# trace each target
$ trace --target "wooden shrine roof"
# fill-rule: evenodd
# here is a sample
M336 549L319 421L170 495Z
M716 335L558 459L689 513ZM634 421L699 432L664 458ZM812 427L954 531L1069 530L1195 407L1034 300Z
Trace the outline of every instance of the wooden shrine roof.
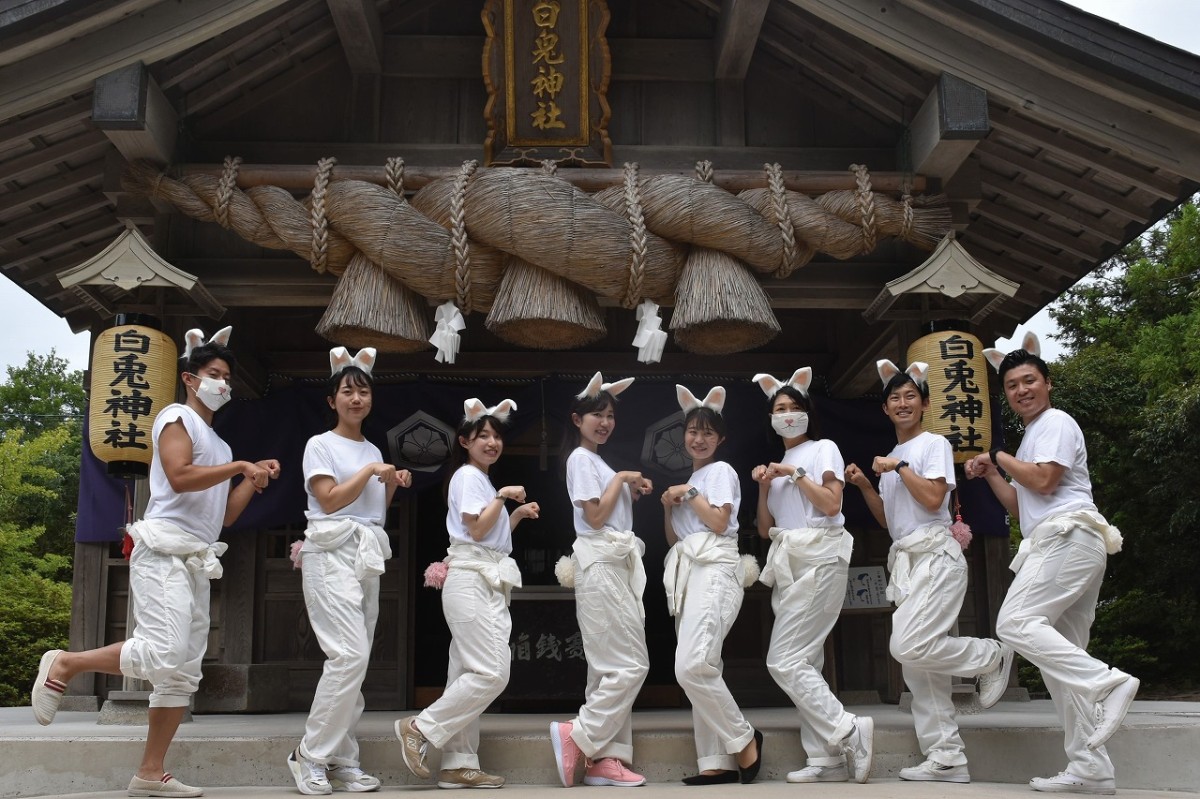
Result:
M913 121L945 74L985 91L989 126L954 172L930 178L950 198L959 240L983 266L1023 286L982 324L981 338L1006 334L1200 189L1200 58L1053 0L660 0L652 13L633 0L610 0L614 161L685 170L702 157L721 168L748 169L776 160L787 169L842 170L855 161L881 171L904 171ZM452 166L482 153L481 3L470 0L91 0L15 0L0 4L0 265L5 275L79 330L101 325L129 298L117 287L63 289L54 277L100 251L128 224L152 235L169 210L123 192L118 180L132 151L179 163L218 164L227 153L251 163L310 164L333 155L343 164L378 164L396 154L414 166ZM878 355L891 357L913 326L884 321L868 327L859 316L886 282L921 263L924 253L897 246L844 266L820 257L785 281L763 281L777 310L863 331L821 348L836 392L864 391L863 367ZM232 314L313 315L328 298L333 283L290 254L256 250L191 222L172 229L172 247L209 235L205 255L183 263ZM153 137L92 122L95 79L143 61L166 101ZM264 339L259 354L267 371L300 372L301 354ZM711 104L710 121L694 130L671 129L668 118L686 105ZM372 100L396 81L414 92L411 103L382 107ZM404 140L378 137L388 125L410 132ZM417 100L443 127L416 113ZM776 94L780 99L770 115L759 115Z

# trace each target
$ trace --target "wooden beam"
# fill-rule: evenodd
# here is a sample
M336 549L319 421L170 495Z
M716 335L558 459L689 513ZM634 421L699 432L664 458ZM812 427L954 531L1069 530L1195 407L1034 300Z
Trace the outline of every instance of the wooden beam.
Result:
M951 179L990 130L986 91L950 74L943 73L908 127L905 138L909 163L915 172L939 178L945 183Z
M1046 217L1065 220L1112 244L1121 246L1132 236L1126 230L1071 204L1065 190L1053 196L1037 189L1022 180L1023 173L1018 173L1016 178L1007 178L992 170L982 169L980 173L982 187L998 196L1019 201L1043 213Z
M27 142L36 137L58 132L64 129L84 123L91 115L92 105L90 96L78 99L68 100L22 118L10 121L0 126L0 150L5 150L14 145Z
M271 185L294 191L306 191L314 185L317 165L242 164L238 172L238 186L244 188L262 185ZM856 177L848 172L818 172L785 170L782 174L785 186L795 191L819 194L835 190L854 190ZM580 169L559 169L556 176L585 191L591 192L621 184L625 176L621 169ZM748 188L760 188L766 186L766 178L762 170L716 170L713 183L735 193ZM875 191L890 192L899 191L907 186L918 192L925 189L924 177L892 172L872 172L871 181ZM459 172L459 167L405 167L405 188L414 191L436 180L452 177ZM330 180L357 180L387 185L383 166L336 165L331 171ZM173 170L176 174L221 176L224 167L217 164L183 164ZM639 173L644 177L660 174L677 174L693 176L693 167L678 170L644 169Z
M53 13L53 19L31 29L25 33L7 38L4 49L0 49L0 66L26 59L45 51L71 42L109 26L128 16L140 13L161 0L90 0L81 9L59 9ZM36 7L37 13L47 13L68 0L41 0L40 2L23 4L28 8ZM14 22L15 11L0 13L0 29Z
M60 254L65 250L75 248L81 253L80 241L117 233L123 226L115 218L105 216L66 229L54 237L44 237L7 252L0 252L0 265L7 269L41 258L49 258ZM45 264L28 266L18 282L14 277L14 282L28 283L42 279L62 269L51 269Z
M1058 260L1054 253L1030 241L1017 238L1007 231L985 220L978 220L971 225L964 234L965 242L984 241L1000 249L1012 257L1021 259L1041 268L1041 272L1032 272L1021 282L1032 282L1049 292L1060 293L1067 283L1077 280L1085 270L1080 270L1078 261L1073 260L1068 263Z
M746 145L746 125L744 80L738 79L718 79L715 83L716 103L715 103L717 143L721 146L735 147Z
M327 4L350 69L354 74L379 74L382 69L382 31L380 19L374 0L327 0Z
M757 44L770 0L722 0L716 35L713 42L715 55L715 79L720 80L735 80L740 81L744 79Z
M110 201L99 191L78 196L64 202L56 204L45 210L20 217L12 222L0 226L0 247L9 247L20 239L32 237L48 229L74 218L108 206Z
M190 0L186 3L157 3L142 12L56 48L0 68L0 119L11 118L45 106L54 101L89 89L95 79L116 69L139 60L151 63L167 58L245 21L267 13L287 0Z
M179 117L142 62L137 62L120 68L97 79L93 93L92 121L96 128L103 131L127 162L143 159L164 165L173 160L177 136Z
M1027 141L1031 145L1051 151L1093 167L1098 171L1116 179L1127 181L1134 186L1167 200L1177 201L1183 191L1179 181L1170 179L1130 161L1094 147L1068 136L1060 130L1053 130L1031 120L1026 119L1010 109L1001 109L993 105L991 117L993 126L999 131Z
M977 210L980 215L992 221L1002 223L1018 231L1022 237L1032 238L1047 246L1077 257L1096 265L1105 258L1105 253L1096 245L1082 240L1078 237L1044 222L1032 218L1011 207L990 201L984 201L979 204Z
M111 146L105 136L100 131L89 131L79 135L33 151L6 162L2 166L4 179L8 181L19 180L33 173L47 170L59 162L71 162L80 163L90 161Z
M980 38L982 33L1000 36L999 30L973 26L969 15L940 8L928 0L882 3L877 0L804 0L802 8L874 46L927 70L954 73L979 86L1008 106L1021 108L1030 116L1141 161L1200 182L1200 135L1193 120L1190 125L1172 124L1154 113L1153 97L1144 97L1135 107L1096 87L1090 89L1077 83L1081 73L1062 63L1050 69L1033 61L1027 50L1016 49L1010 32L1004 32L1002 43L991 45Z
M1061 188L1082 201L1086 201L1108 209L1143 224L1148 224L1152 217L1152 210L1149 206L1123 196L1117 192L1095 183L1066 169L1046 163L1007 145L985 140L979 144L978 151L982 156L995 159L1008 166L1042 182Z
M0 218L14 211L24 211L36 205L43 205L78 192L81 187L93 182L97 182L97 188L104 173L104 159L101 158L55 176L35 182L17 190L0 194Z

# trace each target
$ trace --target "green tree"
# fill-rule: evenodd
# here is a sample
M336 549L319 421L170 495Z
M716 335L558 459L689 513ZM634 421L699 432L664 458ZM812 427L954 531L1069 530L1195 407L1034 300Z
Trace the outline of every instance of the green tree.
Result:
M39 524L28 524L27 504L46 505L60 500L61 478L48 463L47 454L61 450L74 434L64 425L26 440L20 430L0 438L0 640L5 641L0 653L0 705L28 704L29 675L35 673L39 654L46 649L64 647L68 640L71 597L71 560L66 554L44 551L45 528Z
M43 356L28 351L25 365L7 367L7 379L0 387L0 430L20 429L29 437L66 423L80 423L84 412L87 397L82 371L70 369L68 362L51 349L50 353Z
M1070 354L1053 367L1055 405L1070 413L1085 431L1096 505L1124 534L1123 552L1112 558L1094 629L1093 652L1142 677L1150 685L1186 685L1200 682L1200 557L1195 541L1200 529L1200 494L1190 480L1200 453L1200 238L1200 210L1194 200L1179 207L1162 225L1131 244L1097 272L1093 279L1068 291L1050 310Z

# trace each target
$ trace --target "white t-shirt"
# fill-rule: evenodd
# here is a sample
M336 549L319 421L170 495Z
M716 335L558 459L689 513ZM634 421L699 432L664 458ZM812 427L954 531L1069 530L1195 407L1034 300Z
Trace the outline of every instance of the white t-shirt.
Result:
M512 552L510 517L506 507L502 509L495 523L482 540L475 542L468 531L462 517L464 513L475 516L479 515L494 498L497 492L486 474L473 465L465 464L456 471L451 479L448 492L447 530L452 543L463 543L476 544L490 548L507 555Z
M331 513L325 513L312 490L312 480L319 476L332 477L339 486L351 478L367 464L382 462L380 450L368 440L354 441L331 431L309 438L305 449L302 467L308 501L306 515L309 520L338 519L352 519L364 525L383 526L386 510L387 486L370 476L360 495L349 504Z
M948 527L952 522L949 510L949 491L937 512L930 512L915 499L903 484L900 476L895 470L881 475L879 482L879 489L883 502L890 535L893 540L900 540L917 529L935 523L942 523ZM889 457L907 461L916 474L927 479L945 478L948 488L952 489L956 486L952 449L948 440L942 436L927 432L923 432L910 440L897 446L889 453Z
M223 481L205 490L178 493L171 487L161 463L159 443L160 435L167 425L180 420L192 444L192 464L199 466L220 466L232 462L231 449L195 411L186 405L175 403L163 408L156 417L152 429L153 453L149 477L151 495L143 518L164 520L173 524L208 544L215 543L221 534L231 481Z
M1015 458L1030 463L1054 463L1067 467L1058 486L1050 495L1043 495L1012 481L1017 494L1020 526L1023 535L1027 535L1041 522L1054 515L1077 510L1095 510L1087 464L1087 453L1083 433L1073 418L1062 410L1049 408L1028 425Z
M632 530L632 494L628 484L622 484L619 496L610 515L600 528L593 528L588 524L583 508L587 501L600 499L614 477L616 473L599 455L581 446L572 451L566 463L566 478L568 494L572 502L575 533L579 536L592 535L604 529L623 532Z
M687 482L698 490L700 495L708 501L711 506L720 508L727 504L732 506L728 525L723 535L736 537L738 529L737 516L741 499L740 482L736 473L730 465L724 462L714 461L693 473ZM671 523L677 538L681 540L692 534L710 529L700 520L690 501L681 505L675 506L672 512Z
M833 516L826 516L815 508L803 491L787 477L777 477L772 480L768 492L767 505L776 526L786 529L797 529L811 527L836 527L844 525L845 519L840 510ZM781 463L804 468L808 479L819 485L823 484L826 474L832 474L835 479L844 483L844 460L836 444L827 439L817 440L808 440L786 450Z

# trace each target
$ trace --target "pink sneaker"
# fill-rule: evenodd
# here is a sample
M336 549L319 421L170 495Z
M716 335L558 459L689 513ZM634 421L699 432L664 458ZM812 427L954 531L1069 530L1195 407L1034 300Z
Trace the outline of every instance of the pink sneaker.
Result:
M550 726L551 740L561 781L564 787L573 787L578 764L582 758L582 753L578 746L571 737L573 726L571 722L552 722Z
M605 786L634 787L644 785L646 781L645 777L632 771L619 759L610 757L596 761L586 769L584 779L585 785Z

